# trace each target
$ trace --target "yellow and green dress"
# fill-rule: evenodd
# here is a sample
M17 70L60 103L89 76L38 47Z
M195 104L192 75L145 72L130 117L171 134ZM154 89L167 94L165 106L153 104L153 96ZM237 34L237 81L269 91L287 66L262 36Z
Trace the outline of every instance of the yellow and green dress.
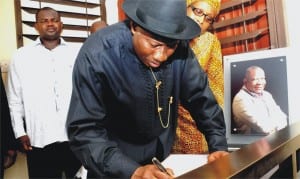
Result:
M223 73L222 56L220 43L216 36L209 32L205 32L198 37L191 40L190 45L197 58L199 63L208 76L209 84L217 101L219 105L223 108L224 100L224 86ZM178 115L178 125L176 131L176 137L175 142L172 149L172 153L194 153L192 154L206 153L208 152L208 148L206 140L203 134L199 132L194 121L188 111L179 104Z

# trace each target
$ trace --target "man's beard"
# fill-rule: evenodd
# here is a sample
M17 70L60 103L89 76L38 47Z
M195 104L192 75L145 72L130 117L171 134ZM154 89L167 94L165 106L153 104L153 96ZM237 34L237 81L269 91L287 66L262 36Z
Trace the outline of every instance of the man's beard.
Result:
M42 39L49 41L54 41L59 39L60 37L60 35L58 34L54 34L56 35L46 35L42 36Z

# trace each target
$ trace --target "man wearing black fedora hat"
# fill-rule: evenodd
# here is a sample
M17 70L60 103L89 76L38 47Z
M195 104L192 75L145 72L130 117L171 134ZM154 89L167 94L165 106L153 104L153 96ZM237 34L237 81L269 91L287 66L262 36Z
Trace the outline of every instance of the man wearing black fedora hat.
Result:
M186 16L186 0L126 0L122 6L129 19L119 23L111 25L91 35L84 43L76 59L73 74L73 90L67 123L67 128L72 150L81 161L90 175L99 178L173 178L150 163L153 157L163 160L169 155L174 141L177 122L177 110L179 101L191 114L195 120L199 129L206 137L210 150L209 161L218 158L227 154L227 143L225 135L225 124L222 110L217 103L209 87L206 74L200 67L192 51L189 47L188 40L200 34L200 28L194 21Z

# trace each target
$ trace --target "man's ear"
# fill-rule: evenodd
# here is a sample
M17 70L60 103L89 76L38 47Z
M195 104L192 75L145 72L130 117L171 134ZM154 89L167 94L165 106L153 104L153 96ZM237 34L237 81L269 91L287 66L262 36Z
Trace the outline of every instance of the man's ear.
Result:
M137 32L136 31L137 24L132 21L130 23L130 29L133 35Z

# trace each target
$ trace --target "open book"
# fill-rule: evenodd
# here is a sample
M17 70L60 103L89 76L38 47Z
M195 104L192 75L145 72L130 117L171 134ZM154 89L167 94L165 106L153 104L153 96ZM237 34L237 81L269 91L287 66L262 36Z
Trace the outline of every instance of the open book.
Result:
M179 176L185 173L201 166L207 163L207 158L208 154L172 154L166 158L162 163L166 168L171 168L173 171L175 175L175 177ZM87 171L82 165L81 167L76 174L75 179L86 179L87 177Z
M166 158L162 163L166 168L171 168L175 174L175 177L177 177L192 170L201 166L207 163L207 158L208 154L172 154Z

